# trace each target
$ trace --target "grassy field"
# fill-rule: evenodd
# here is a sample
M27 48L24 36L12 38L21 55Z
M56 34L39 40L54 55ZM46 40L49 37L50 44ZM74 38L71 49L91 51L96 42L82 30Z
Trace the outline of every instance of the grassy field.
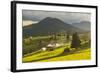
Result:
M84 36L83 38L81 34L80 38L81 36L81 46L78 47L80 48L71 48L71 41L72 39L69 40L70 42L66 42L65 36L58 36L57 35L56 40L51 37L53 36L43 36L33 37L25 38L23 41L23 54L22 61L23 63L36 62L46 62L61 61L65 61L74 60L72 61L77 60L87 60L91 59L91 53L90 42L88 41L87 40ZM50 43L50 40L56 41L56 43L58 42L62 42L64 43L63 46L58 47L54 48L53 49L52 51L48 50L44 51L40 48L45 47ZM85 38L85 42L84 40Z
M23 59L23 62L30 62L38 60L45 58L48 58L56 56L60 54L64 51L64 47L60 47L62 48L58 48L53 51L49 52L51 51L38 52L40 53L34 54L34 53L29 56L25 56Z
M62 54L64 51L64 47L60 47L62 48L58 48L53 51L49 52L49 51L42 52L35 54L33 52L33 56L32 54L29 56L25 56L23 59L24 64L25 63L30 62L45 62L58 61L63 61L67 60L65 61L70 60L86 60L91 59L90 48L85 49L74 52L73 52L69 54L65 53L67 54L62 55Z
M63 56L59 57L52 58L50 59L37 61L40 62L46 62L59 61L63 61L76 60L87 60L91 59L91 56L90 49L87 49L80 51L77 53L77 52L73 54Z

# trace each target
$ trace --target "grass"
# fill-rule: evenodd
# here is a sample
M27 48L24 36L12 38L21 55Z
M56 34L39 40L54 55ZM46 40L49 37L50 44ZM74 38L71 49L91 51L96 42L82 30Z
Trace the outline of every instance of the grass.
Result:
M23 56L27 54L32 53L34 51L36 51L40 49L44 46L46 46L49 42L50 36L41 36L43 37L37 36L39 37L32 37L31 39L29 38L24 38L23 43Z
M89 43L82 40L81 46L82 45L79 50L74 51L75 49L73 51L73 48L70 48L70 42L61 47L57 48L56 48L52 51L41 51L41 47L42 47L46 46L49 42L50 36L42 36L44 37L39 36L37 37L33 37L31 41L31 42L30 44L30 39L25 39L27 40L29 44L25 43L25 42L24 40L23 47L24 49L23 50L24 52L22 60L23 63L36 62L46 62L61 61L65 61L74 60L72 61L77 60L87 60L91 59L91 53L90 44ZM70 53L70 51L68 55L68 52L64 52L66 48L68 48L74 52ZM43 41L45 41L45 43L40 46L39 42L40 40ZM62 36L61 40L58 40L59 42L65 40ZM64 53L64 55L62 54Z
M59 47L61 48L57 48L53 51L46 51L38 53L34 55L29 56L25 56L22 60L24 62L32 62L32 61L41 59L51 57L56 56L63 52L64 51L64 47Z
M67 54L63 56L60 56L56 57L56 56L61 54L64 50L65 47L59 47L61 48L57 48L53 51L48 51L42 52L35 54L32 55L32 53L30 56L26 56L22 59L23 63L32 62L46 62L59 61L64 61L67 60L65 61L72 60L86 60L91 59L90 50L90 48L89 48L82 50L76 51L75 53L67 55Z
M52 58L50 59L37 61L40 62L45 62L58 61L63 61L76 60L87 60L91 59L91 54L90 56L91 52L90 54L90 49L87 49L80 51L76 53L72 54L59 57Z

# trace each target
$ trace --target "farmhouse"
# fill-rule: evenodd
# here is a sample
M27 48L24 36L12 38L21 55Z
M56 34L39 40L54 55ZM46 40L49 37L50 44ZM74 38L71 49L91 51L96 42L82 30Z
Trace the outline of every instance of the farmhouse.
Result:
M62 46L62 44L54 43L56 44L49 44L45 47L41 48L43 52L44 51L48 51L46 50L51 51L52 51L56 48Z

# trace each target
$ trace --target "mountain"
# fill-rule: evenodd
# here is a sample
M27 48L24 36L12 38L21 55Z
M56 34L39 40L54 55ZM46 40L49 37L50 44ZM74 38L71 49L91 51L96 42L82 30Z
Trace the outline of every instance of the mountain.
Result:
M48 35L49 34L62 32L64 32L62 31L71 33L76 32L82 32L84 31L80 29L71 25L71 24L66 23L59 19L55 18L48 17L35 24L33 24L28 26L24 26L23 29L23 36L30 36L35 35L33 36L44 35Z
M83 30L90 31L91 23L88 21L84 21L77 23L73 23L72 25Z

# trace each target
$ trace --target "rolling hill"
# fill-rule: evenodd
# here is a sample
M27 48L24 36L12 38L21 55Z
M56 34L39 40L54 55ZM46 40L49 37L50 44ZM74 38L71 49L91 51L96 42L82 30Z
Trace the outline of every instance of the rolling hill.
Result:
M72 25L83 30L90 31L91 23L88 21L82 21L78 23L73 23Z
M35 24L30 25L28 26L24 26L23 29L23 36L30 36L35 35L33 36L47 35L49 34L63 32L63 31L66 32L72 33L75 32L81 33L79 32L85 32L83 30L73 26L73 25L66 23L59 19L55 18L48 17Z

